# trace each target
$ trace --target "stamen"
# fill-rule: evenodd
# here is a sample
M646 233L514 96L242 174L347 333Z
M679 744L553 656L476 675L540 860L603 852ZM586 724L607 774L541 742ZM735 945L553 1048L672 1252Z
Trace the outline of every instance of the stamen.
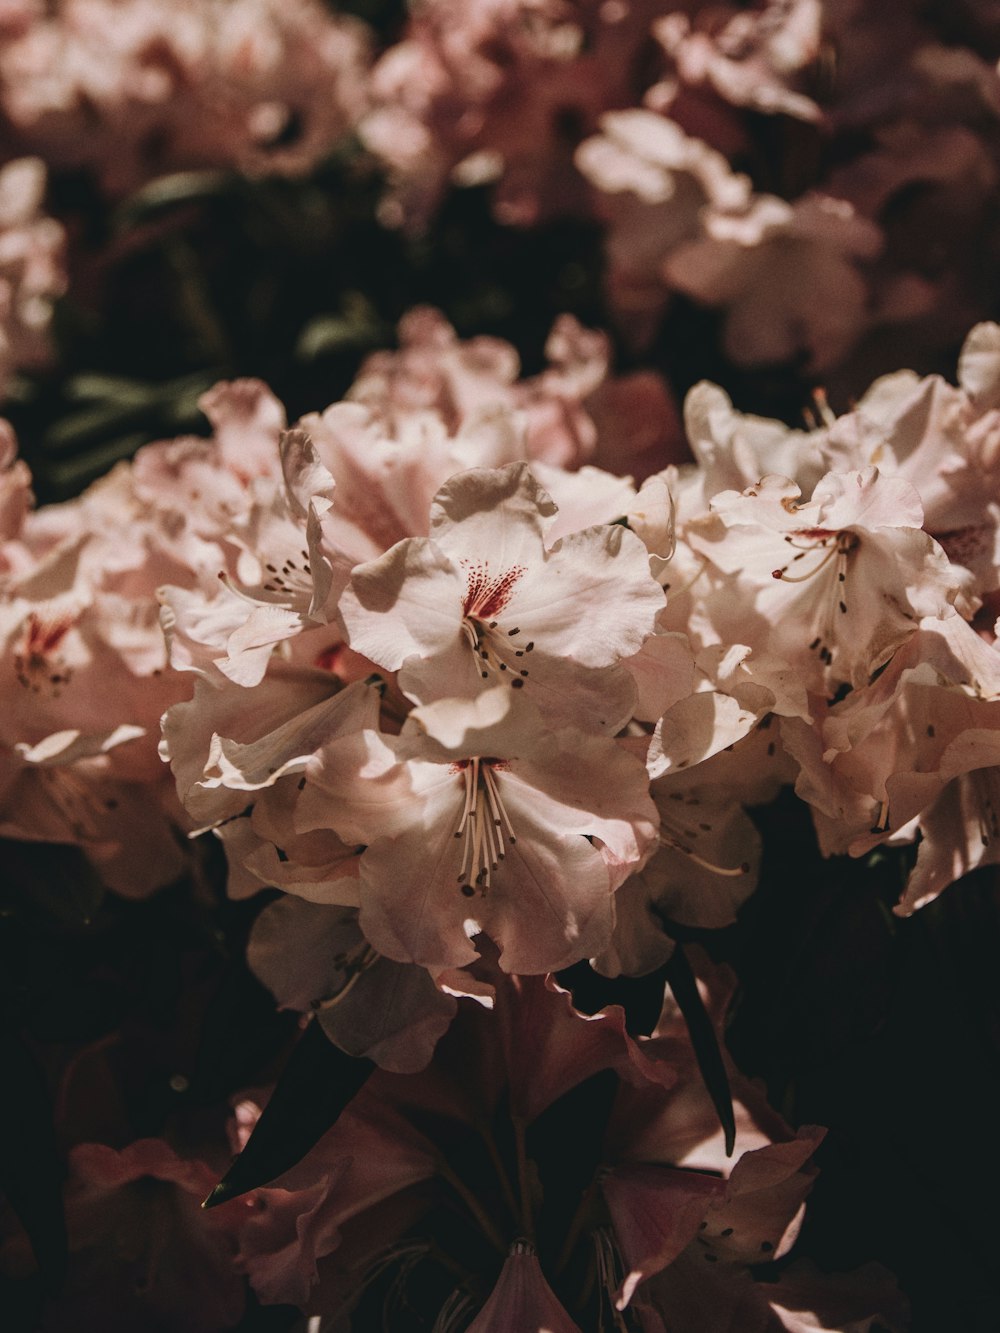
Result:
M507 830L510 842L515 844L516 838L492 770L492 762L478 757L463 762L465 792L462 813L454 836L464 836L463 853L457 878L463 895L472 897L477 887L484 893L490 890L493 870L506 858L503 846L503 829Z
M878 817L870 832L874 834L879 834L888 831L889 825L889 803L888 799L881 800Z
M499 815L506 827L511 844L515 844L517 840L515 834L500 793L496 778L491 768L487 766L484 770L485 783L491 799L491 806L495 814Z
M668 847L680 852L694 863L711 872L726 877L738 877L748 874L751 868L749 862L743 862L739 867L726 867L720 866L695 852L691 846L676 839L667 834L661 833L659 839L661 846Z
M787 573L788 565L772 571L772 578L789 583L804 583L816 576L828 563L838 555L840 549L835 545L828 548L825 554L818 564L804 574L800 575L791 575ZM826 544L824 543L811 549L819 549Z

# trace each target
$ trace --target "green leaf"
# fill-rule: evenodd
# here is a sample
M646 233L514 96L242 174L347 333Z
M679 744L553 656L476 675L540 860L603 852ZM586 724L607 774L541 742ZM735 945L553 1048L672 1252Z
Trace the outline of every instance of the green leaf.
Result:
M272 1096L261 1115L247 1143L221 1181L203 1203L206 1208L217 1206L271 1181L298 1163L328 1130L364 1084L375 1067L372 1061L348 1056L329 1041L318 1022L310 1022L293 1051Z
M692 970L682 945L678 944L665 967L666 978L687 1025L704 1084L713 1102L725 1135L726 1154L733 1155L736 1129L730 1086L714 1026L705 1008Z

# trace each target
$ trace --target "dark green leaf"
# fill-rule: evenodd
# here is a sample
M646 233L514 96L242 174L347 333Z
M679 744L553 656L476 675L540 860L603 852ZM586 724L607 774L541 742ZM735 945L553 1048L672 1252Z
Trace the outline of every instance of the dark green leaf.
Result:
M693 972L682 945L678 944L665 968L666 977L679 1008L685 1019L703 1080L715 1107L724 1132L727 1156L734 1151L736 1130L731 1092L715 1029L702 1001Z
M299 1162L336 1120L363 1085L375 1066L370 1060L349 1057L330 1042L317 1022L309 1025L293 1051L272 1096L242 1152L202 1206L213 1207L271 1181Z

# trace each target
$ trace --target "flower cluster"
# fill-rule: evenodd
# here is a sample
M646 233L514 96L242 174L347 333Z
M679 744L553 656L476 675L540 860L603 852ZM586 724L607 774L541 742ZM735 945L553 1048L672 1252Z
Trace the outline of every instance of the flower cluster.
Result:
M440 1150L405 1123L411 1104L443 1115L457 1068L499 1041L509 1065L474 1084L485 1104L453 1106L457 1136L496 1120L499 1076L517 1138L578 1082L612 1068L619 1088L595 1184L580 1182L597 1271L621 1309L637 1291L668 1323L700 1287L701 1260L719 1260L725 1301L798 1308L794 1272L759 1296L747 1268L785 1243L808 1183L801 1170L814 1145L773 1124L731 1164L705 1146L719 1137L706 1110L693 1129L694 1065L663 1037L635 1045L609 1012L589 1023L539 978L587 959L606 976L645 976L671 959L678 929L725 927L757 885L761 839L747 812L790 785L811 810L823 852L864 856L881 844L916 844L917 854L897 911L908 914L999 850L1000 671L993 624L1000 595L995 484L1000 449L1000 327L978 325L961 352L958 386L904 372L881 379L839 418L819 398L809 430L738 413L715 385L698 384L684 404L689 456L634 481L587 460L615 461L621 446L601 422L601 400L646 403L657 388L644 377L609 378L604 344L567 319L551 335L549 369L523 380L511 347L494 339L462 343L437 313L420 309L403 322L400 351L372 356L344 400L287 428L281 404L257 381L221 384L202 400L215 435L153 443L76 501L32 511L27 470L11 456L3 479L3 655L10 683L3 749L3 833L79 845L117 891L140 897L179 874L185 834L212 829L226 848L232 897L283 890L255 923L249 961L284 1006L313 1014L332 1041L383 1068L286 1188L264 1193L241 1241L250 1276L265 1299L306 1301L320 1263L320 1311L355 1304L388 1234L407 1233L439 1199L411 1189L433 1178L475 1203ZM530 1184L507 1228L475 1214L506 1263L473 1328L508 1328L520 1308L574 1326L550 1288L572 1273L579 1228L569 1227L564 1257L534 1248ZM534 1040L556 1043L530 1072L514 1068ZM740 1093L741 1115L763 1116L750 1089Z
M330 13L316 0L298 0L277 4L267 0L175 0L167 5L150 0L63 0L55 6L10 6L0 22L0 105L7 133L17 145L62 168L90 168L110 193L123 193L171 171L205 167L232 167L251 175L304 173L335 147L365 109L368 42L363 24Z
M993 1276L955 1223L993 1183L987 1154L974 1178L952 1168L949 1145L988 1142L1000 1017L988 980L1000 926L1000 278L1000 9L980 0L410 0L0 0L0 1067L0 1308L14 1333L369 1333L899 1333L994 1328Z
M906 2L882 13L850 0L768 0L756 5L525 2L517 0L470 6L450 0L429 0L416 9L404 38L379 58L371 76L372 110L362 123L363 138L390 173L385 217L423 226L451 185L492 183L498 219L523 227L560 213L592 214L605 226L608 298L626 336L638 343L651 340L670 301L679 293L724 313L726 354L737 364L758 365L795 359L822 374L845 359L871 331L897 326L902 346L942 346L985 310L977 301L983 247L989 250L990 202L1000 166L996 153L1000 79L984 51L996 37L995 21L983 6L965 14L967 45L926 6Z

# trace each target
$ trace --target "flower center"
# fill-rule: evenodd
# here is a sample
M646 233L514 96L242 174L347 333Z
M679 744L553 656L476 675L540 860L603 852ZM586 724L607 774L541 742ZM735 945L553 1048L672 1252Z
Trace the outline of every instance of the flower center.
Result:
M46 688L53 697L58 697L62 686L68 683L72 673L58 653L59 646L74 622L74 616L68 612L47 621L33 611L28 616L21 647L14 655L15 674L21 686L37 694Z
M515 586L527 570L524 565L513 565L498 574L493 574L487 562L463 560L461 564L465 570L467 579L467 589L463 607L464 616L486 621L495 620L508 604Z
M535 648L534 641L522 641L520 628L516 626L504 629L498 619L507 606L516 585L526 571L523 565L511 566L498 575L491 574L488 564L482 561L462 561L468 579L461 628L470 649L475 667L482 679L494 678L494 684L506 679L513 688L521 689L529 673L521 660Z
M231 591L254 606L264 603L283 607L295 611L306 611L312 600L314 587L308 552L304 549L297 552L295 557L289 557L279 566L273 562L263 564L265 577L260 585L253 587L237 583L226 571L220 571L218 578Z
M860 546L860 537L847 530L836 531L817 528L799 530L785 536L784 541L796 552L786 564L772 571L772 578L785 583L805 584L827 569L835 577L823 581L827 594L825 602L821 599L820 604L823 614L823 623L813 622L814 635L809 645L810 652L814 652L826 668L833 662L833 646L838 636L836 625L837 614L846 615L848 611L847 590L848 558ZM790 569L811 555L818 555L818 559L800 572L790 573Z
M465 799L454 837L463 840L461 867L457 877L464 897L472 897L478 891L485 894L490 888L492 873L505 858L504 843L516 844L517 839L503 801L496 773L507 766L503 760L477 757L457 762L452 768L463 775Z

